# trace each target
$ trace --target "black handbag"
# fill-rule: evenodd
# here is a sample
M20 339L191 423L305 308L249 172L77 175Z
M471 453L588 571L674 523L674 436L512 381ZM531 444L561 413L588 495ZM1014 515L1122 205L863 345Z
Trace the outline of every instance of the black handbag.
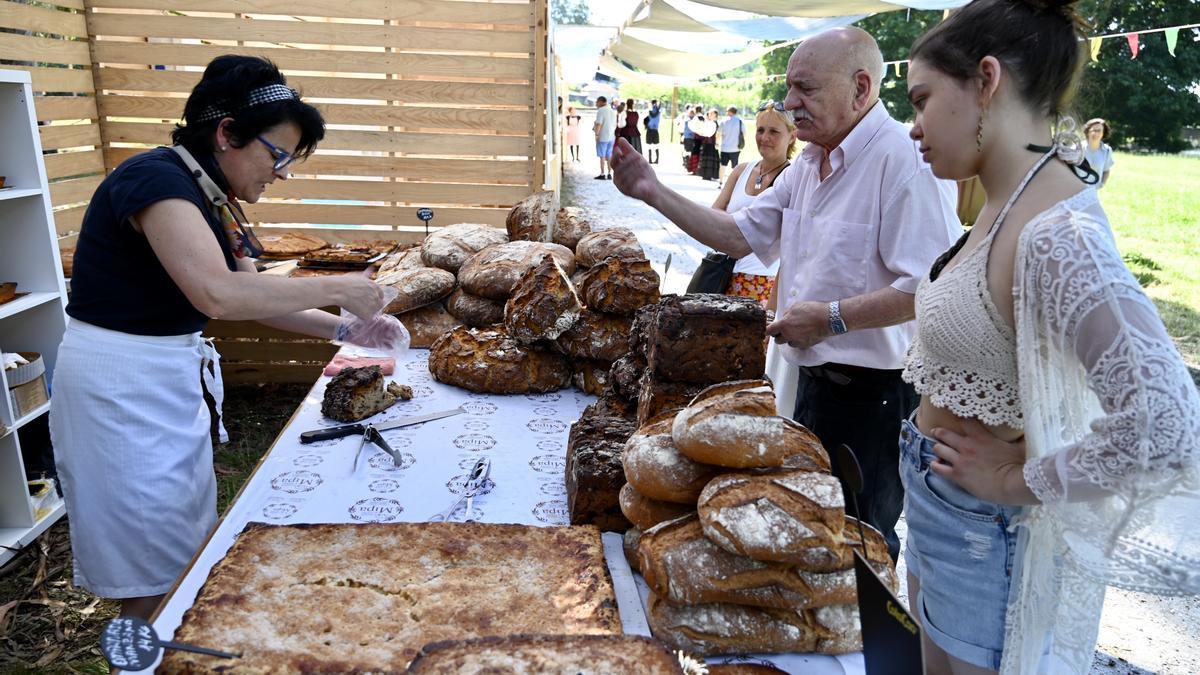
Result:
M687 288L687 293L725 293L732 278L736 259L724 253L713 251L706 254L697 268Z

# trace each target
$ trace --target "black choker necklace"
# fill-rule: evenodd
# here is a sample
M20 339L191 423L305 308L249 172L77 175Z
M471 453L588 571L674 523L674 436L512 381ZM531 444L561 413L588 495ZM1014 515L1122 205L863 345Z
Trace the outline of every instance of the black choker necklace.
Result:
M790 160L785 160L785 162L770 171L764 172L761 169L761 161L759 167L760 172L755 181L754 186L756 190L761 189L764 176L790 164Z

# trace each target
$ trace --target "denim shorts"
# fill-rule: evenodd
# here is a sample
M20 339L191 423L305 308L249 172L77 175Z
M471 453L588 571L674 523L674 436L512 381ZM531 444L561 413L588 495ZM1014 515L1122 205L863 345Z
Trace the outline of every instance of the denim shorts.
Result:
M603 158L607 158L611 157L614 145L614 141L597 141L596 146L596 152L598 157Z
M936 459L932 449L936 441L923 435L910 418L902 423L900 438L900 475L905 488L904 510L908 527L906 558L908 569L921 582L918 598L910 600L928 637L948 654L974 665L995 670L1000 668L1014 559L1017 553L1017 533L1008 529L1022 508L994 504L974 497L949 480L932 472L928 466Z

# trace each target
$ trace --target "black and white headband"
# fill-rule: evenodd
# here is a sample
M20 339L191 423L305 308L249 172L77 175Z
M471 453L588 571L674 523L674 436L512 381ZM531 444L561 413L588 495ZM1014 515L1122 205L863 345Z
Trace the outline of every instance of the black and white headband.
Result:
M192 123L201 123L225 117L233 117L232 113L237 110L241 110L267 103L286 100L299 99L299 93L283 84L271 84L252 90L249 94L245 103L231 110L213 105L208 106Z

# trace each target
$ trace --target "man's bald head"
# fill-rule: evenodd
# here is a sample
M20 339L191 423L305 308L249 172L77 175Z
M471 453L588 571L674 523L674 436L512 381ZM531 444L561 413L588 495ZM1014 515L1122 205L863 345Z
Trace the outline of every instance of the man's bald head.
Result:
M787 74L788 92L785 106L793 112L799 139L820 144L830 150L843 139L877 102L884 69L882 57L876 42L870 34L856 27L843 27L824 31L806 40L795 49L789 61Z
M789 61L797 59L813 60L832 70L850 75L858 71L864 71L871 77L872 103L878 98L880 84L884 74L884 64L881 52L875 39L870 34L858 27L846 26L826 30L811 37L798 45Z

